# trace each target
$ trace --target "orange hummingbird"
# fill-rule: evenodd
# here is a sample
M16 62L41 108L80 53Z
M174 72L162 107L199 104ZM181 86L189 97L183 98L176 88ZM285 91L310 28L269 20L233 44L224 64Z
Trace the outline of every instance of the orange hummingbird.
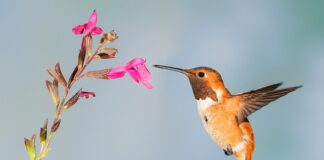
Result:
M224 151L225 155L234 155L237 160L252 160L253 153L255 148L255 141L252 127L248 120L248 116L271 102L301 87L302 86L298 86L280 89L277 88L283 83L278 83L254 90L234 95L232 95L224 85L221 75L214 69L207 67L200 67L189 69L184 69L160 65L154 65L154 67L170 70L182 73L188 77L198 106L198 110L204 126L206 130L214 142L216 142Z

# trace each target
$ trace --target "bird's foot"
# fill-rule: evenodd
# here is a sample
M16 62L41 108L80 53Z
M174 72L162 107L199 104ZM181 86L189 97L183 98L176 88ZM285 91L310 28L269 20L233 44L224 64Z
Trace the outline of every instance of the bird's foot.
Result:
M228 145L225 150L224 148L223 150L226 156L228 156L233 155L233 151L231 145Z

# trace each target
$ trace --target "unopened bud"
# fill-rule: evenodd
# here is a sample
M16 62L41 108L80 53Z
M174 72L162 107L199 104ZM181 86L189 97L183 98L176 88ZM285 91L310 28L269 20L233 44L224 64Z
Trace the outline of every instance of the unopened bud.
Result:
M102 39L101 37L100 43L110 43L114 41L118 38L117 33L116 33L113 31L111 31L111 32L103 34Z

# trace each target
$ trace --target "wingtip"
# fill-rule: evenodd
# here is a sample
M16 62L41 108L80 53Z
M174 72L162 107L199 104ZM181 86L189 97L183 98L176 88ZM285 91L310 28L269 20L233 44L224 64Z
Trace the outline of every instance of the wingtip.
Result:
M296 90L303 87L303 85L297 85L299 86L290 87L294 90Z
M284 84L282 83L284 82L280 82L275 84L274 85L278 87Z
M283 82L279 82L279 83L274 84L267 87L271 87L275 89L273 90L280 90L282 89L277 89L282 85L283 85ZM294 91L298 89L303 87L303 85L299 85L297 86L290 87L286 88L282 88L284 89L288 89L292 91Z
M282 92L286 94L283 95L285 95L291 92L295 91L300 88L302 87L302 85L298 85L298 86L291 87L275 90L271 93L276 92L280 92L278 93Z

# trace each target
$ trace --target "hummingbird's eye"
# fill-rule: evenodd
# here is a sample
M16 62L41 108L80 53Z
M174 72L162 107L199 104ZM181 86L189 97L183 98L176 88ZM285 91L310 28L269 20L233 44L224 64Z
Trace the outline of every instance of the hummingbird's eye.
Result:
M199 71L198 76L202 78L205 77L205 73L204 72L200 72Z

